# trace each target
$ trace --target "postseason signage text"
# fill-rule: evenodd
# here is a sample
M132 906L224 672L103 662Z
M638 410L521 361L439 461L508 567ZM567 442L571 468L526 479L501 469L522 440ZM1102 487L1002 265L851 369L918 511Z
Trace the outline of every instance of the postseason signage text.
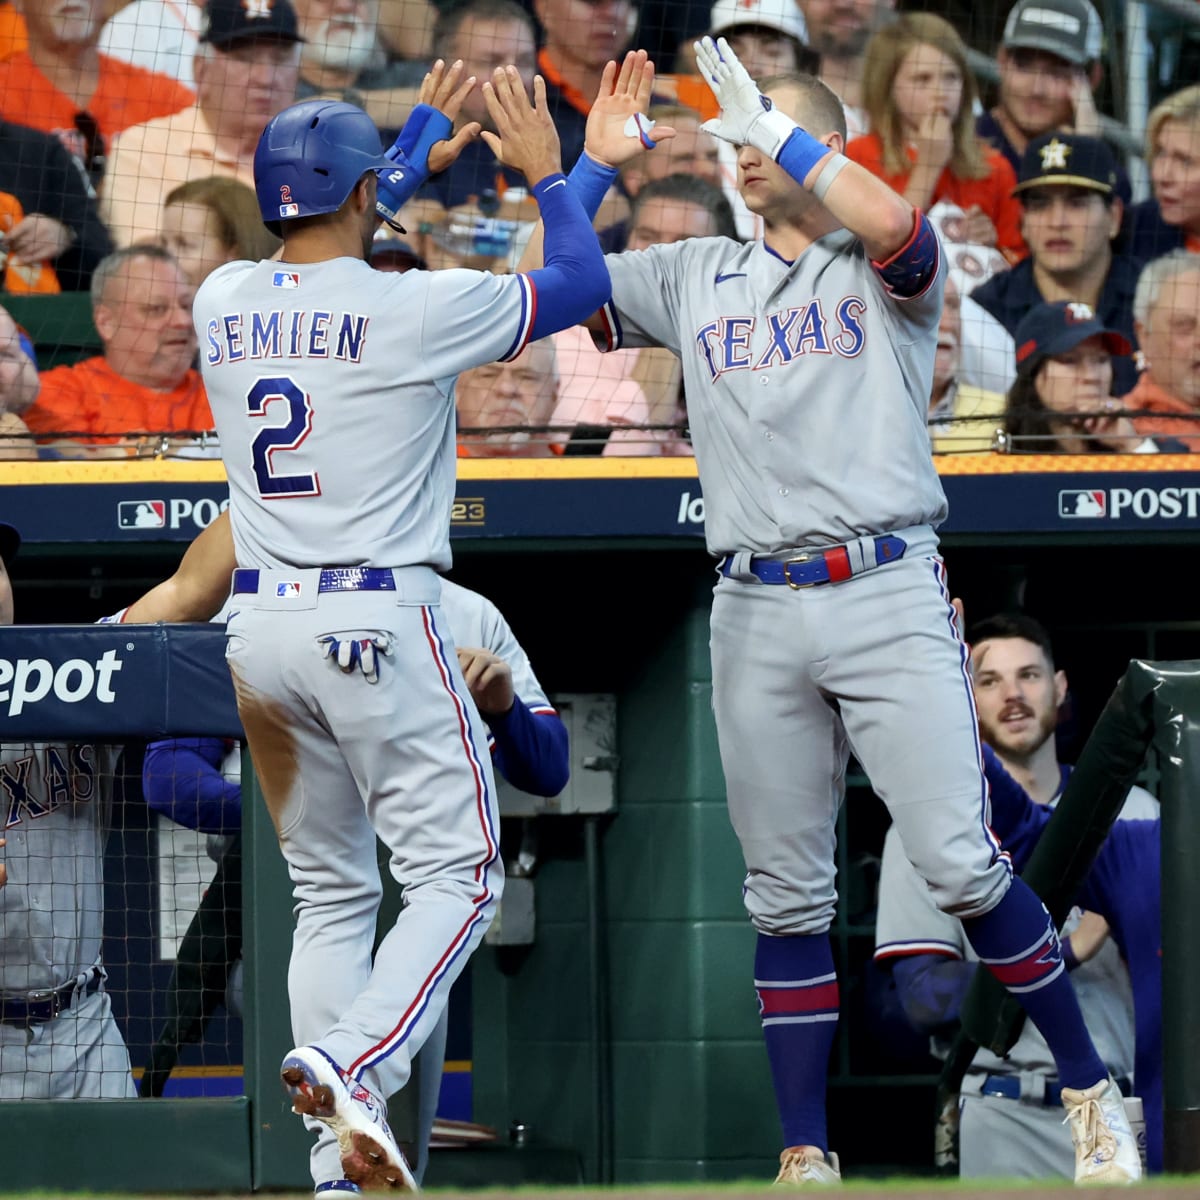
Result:
M676 460L659 475L653 462L645 459L617 471L559 473L552 462L540 473L525 469L508 477L460 478L451 514L452 538L524 538L703 537L705 500L690 460ZM943 474L951 514L941 530L949 534L1096 533L1157 530L1179 532L1200 531L1200 471L1046 472ZM0 483L0 517L18 525L27 543L190 541L229 505L225 483L160 480L147 483ZM511 464L499 463L498 476Z

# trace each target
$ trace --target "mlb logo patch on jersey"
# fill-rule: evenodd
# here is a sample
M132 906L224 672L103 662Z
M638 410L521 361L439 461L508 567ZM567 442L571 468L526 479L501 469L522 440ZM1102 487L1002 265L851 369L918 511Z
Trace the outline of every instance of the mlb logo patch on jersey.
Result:
M1103 489L1095 490L1072 489L1058 491L1058 514L1060 518L1078 519L1083 518L1103 518L1107 515L1106 494Z
M301 583L289 581L276 583L275 590L276 598L289 599L298 599L301 594Z
M277 288L290 289L297 289L300 285L300 278L299 273L295 272L281 271L275 271L273 278L273 286Z
M161 500L118 501L118 526L122 529L160 529L166 527L166 502Z

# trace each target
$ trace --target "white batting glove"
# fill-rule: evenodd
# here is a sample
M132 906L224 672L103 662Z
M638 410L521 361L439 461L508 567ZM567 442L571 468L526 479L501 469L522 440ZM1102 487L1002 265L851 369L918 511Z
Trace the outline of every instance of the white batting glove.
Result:
M702 40L694 43L697 65L721 107L720 117L703 122L701 128L719 138L737 145L750 145L776 160L784 144L798 125L775 107L771 100L763 95L724 37L715 42L707 35Z
M379 657L390 653L390 638L385 634L378 634L368 638L339 638L333 635L326 635L317 639L319 644L323 645L325 656L333 660L343 673L350 673L359 668L367 682L373 684L379 680Z

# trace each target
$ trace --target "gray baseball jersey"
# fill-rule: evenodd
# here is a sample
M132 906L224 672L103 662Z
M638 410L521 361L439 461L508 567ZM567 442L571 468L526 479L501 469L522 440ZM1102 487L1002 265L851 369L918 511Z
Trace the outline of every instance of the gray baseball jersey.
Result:
M193 306L203 371L229 477L233 531L238 564L245 567L431 565L443 570L450 565L449 520L455 478L453 381L460 371L520 353L532 324L531 292L527 277L460 270L400 274L374 271L364 262L343 258L310 265L236 262L214 272L200 288Z
M5 813L7 885L0 889L0 994L17 1002L28 1001L31 993L53 990L75 982L83 985L59 1016L29 1025L0 1022L0 1099L107 1098L135 1096L128 1055L104 991L85 992L100 970L103 923L103 853L111 822L112 778L119 752L116 747L41 742L0 746L0 795Z
M699 238L606 257L613 287L607 347L661 345L681 356L691 435L704 491L706 541L713 555L745 550L769 554L793 547L838 544L864 535L943 521L948 508L929 453L925 421L935 350L932 337L941 310L943 271L922 295L902 302L890 296L859 242L843 229L819 239L790 266L760 242L741 244L722 238Z
M1069 1129L1063 1125L1062 1108L1044 1105L1045 1082L1057 1075L1053 1058L1044 1039L1031 1022L1027 1021L1017 1042L1004 1059L980 1048L963 1082L960 1124L960 1175L979 1178L1001 1175L1035 1178L1057 1175L1070 1179L1074 1174L1074 1150ZM919 954L934 954L965 961L976 961L959 921L936 907L925 884L906 858L894 827L885 837L879 889L875 959L886 960ZM1094 957L1078 967L1071 976L1087 1026L1098 1053L1116 1077L1132 1075L1134 1056L1133 1003L1129 975L1111 938ZM1135 786L1121 814L1126 819L1158 817L1160 807L1150 794ZM980 1094L989 1076L1012 1076L1022 1083L1022 1100ZM1068 934L1079 921L1076 910L1063 927ZM934 1038L933 1052L943 1057L947 1047Z

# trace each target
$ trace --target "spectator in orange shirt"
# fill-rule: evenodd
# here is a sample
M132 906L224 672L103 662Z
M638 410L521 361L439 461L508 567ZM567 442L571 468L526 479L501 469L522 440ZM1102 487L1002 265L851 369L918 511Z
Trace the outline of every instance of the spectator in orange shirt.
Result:
M105 148L113 137L132 125L179 111L192 103L192 93L174 79L135 67L100 53L97 48L103 17L103 0L17 0L17 9L24 15L29 45L0 62L0 116L58 135L98 182L102 174Z
M161 451L163 441L173 442L175 452L189 457L195 432L213 430L213 422L199 373L191 367L198 348L191 317L194 289L169 251L153 245L141 245L114 252L99 265L92 279L93 319L104 347L103 355L42 373L40 397L24 416L29 427L69 456L127 456Z
M0 60L8 58L13 54L26 48L27 42L24 19L16 10L10 0L0 0Z
M1140 273L1134 299L1135 325L1145 368L1133 390L1123 399L1127 408L1146 414L1133 418L1137 432L1154 437L1162 435L1180 438L1191 451L1200 451L1200 256L1178 248L1146 265Z
M158 238L164 198L177 186L191 179L214 175L231 176L254 188L253 156L260 134L270 117L293 102L297 88L300 36L295 12L289 0L271 0L270 4L245 3L241 0L210 0L207 25L194 61L198 101L191 108L132 127L118 138L109 159L105 186L101 198L101 213L118 245Z
M874 34L865 54L864 97L872 132L848 142L846 155L872 172L923 212L942 199L958 206L967 214L965 241L999 248L1013 262L1025 255L1020 229L1020 205L1011 195L1017 182L1012 167L1002 155L983 144L974 133L975 86L961 38L948 22L934 14L916 12L904 14Z

